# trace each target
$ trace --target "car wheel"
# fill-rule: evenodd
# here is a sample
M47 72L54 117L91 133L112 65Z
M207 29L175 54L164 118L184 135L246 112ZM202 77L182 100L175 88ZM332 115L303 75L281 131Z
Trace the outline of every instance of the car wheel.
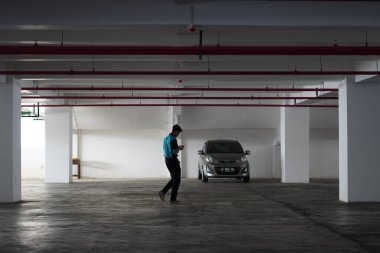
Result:
M199 169L198 170L198 180L202 180L202 175Z
M203 174L205 173L202 173L202 182L206 183L207 181L208 183L208 178Z
M250 181L250 176L247 176L243 178L243 182L245 183L249 183Z

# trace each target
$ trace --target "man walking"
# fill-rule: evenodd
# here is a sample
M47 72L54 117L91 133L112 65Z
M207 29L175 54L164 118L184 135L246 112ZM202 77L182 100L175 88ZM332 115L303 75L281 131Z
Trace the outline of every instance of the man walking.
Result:
M178 204L177 195L181 179L181 172L180 163L178 159L178 155L179 151L184 149L184 146L178 146L177 139L176 139L182 131L181 127L178 125L174 125L170 134L166 138L165 136L163 146L164 152L165 162L168 169L170 173L171 179L163 189L159 192L159 196L162 201L165 201L165 194L172 188L170 202L172 204Z

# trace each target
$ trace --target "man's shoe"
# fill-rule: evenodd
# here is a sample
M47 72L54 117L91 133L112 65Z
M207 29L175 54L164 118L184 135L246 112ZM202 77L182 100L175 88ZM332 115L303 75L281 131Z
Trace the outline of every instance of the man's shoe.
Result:
M180 204L181 202L176 200L174 201L170 201L170 204Z
M160 190L159 195L160 199L163 201L165 201L165 194L161 191Z

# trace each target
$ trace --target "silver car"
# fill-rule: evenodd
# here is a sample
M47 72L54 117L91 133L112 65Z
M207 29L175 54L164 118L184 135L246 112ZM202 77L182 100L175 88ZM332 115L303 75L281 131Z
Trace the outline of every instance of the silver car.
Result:
M208 178L230 178L243 179L244 182L248 183L250 180L250 172L249 163L246 155L250 155L250 151L244 151L241 145L238 141L234 140L209 140L204 144L203 149L197 152L200 156L198 164L198 179L204 182L208 182Z

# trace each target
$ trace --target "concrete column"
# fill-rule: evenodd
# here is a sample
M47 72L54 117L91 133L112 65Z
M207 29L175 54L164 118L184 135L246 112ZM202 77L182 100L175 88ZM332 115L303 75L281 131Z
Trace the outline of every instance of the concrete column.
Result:
M282 174L281 179L283 183L309 183L309 108L281 108L281 162Z
M73 134L72 117L72 108L46 108L45 126L46 156L46 174L45 181L48 183L68 183L72 182L72 138Z
M166 107L166 122L164 127L165 132L164 135L167 135L172 129L172 128L174 121L174 109L171 105L170 107Z
M346 202L380 202L380 119L379 115L380 101L380 82L372 83L355 84L353 77L342 82L339 89L339 200Z
M20 86L16 80L9 76L5 77L3 75L0 79L0 113L1 117L0 124L0 203L16 202L21 200L21 97Z
M180 120L182 112L182 107L174 107L173 110L173 125L178 124L182 127L181 124ZM178 156L178 160L183 164L183 154L182 156L183 151L181 151ZM178 144L181 145L182 145L182 133L177 139Z

